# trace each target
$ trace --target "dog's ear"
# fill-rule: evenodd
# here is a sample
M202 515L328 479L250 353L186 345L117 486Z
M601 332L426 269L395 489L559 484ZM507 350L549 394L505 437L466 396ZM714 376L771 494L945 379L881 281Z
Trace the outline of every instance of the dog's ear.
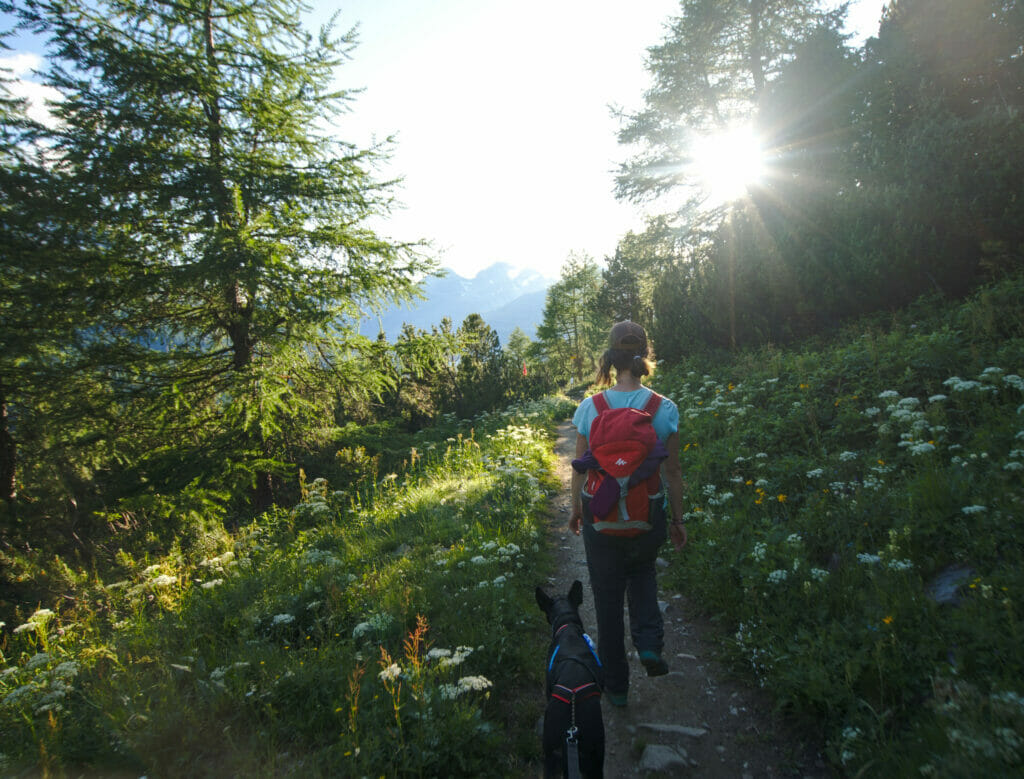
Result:
M578 609L583 600L583 594L582 583L578 580L575 579L569 590L569 600L573 607Z
M536 600L541 610L545 612L546 615L549 611L553 603L553 599L549 596L538 586L535 590L535 594Z

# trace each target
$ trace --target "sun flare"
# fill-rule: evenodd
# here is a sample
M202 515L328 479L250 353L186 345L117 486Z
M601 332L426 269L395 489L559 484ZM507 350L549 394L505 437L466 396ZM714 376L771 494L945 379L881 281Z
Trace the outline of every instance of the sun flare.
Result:
M712 204L717 205L736 199L744 193L748 187L759 182L764 175L765 167L764 153L758 138L750 127L733 127L714 134L698 138L692 145L693 170L701 186L706 192Z

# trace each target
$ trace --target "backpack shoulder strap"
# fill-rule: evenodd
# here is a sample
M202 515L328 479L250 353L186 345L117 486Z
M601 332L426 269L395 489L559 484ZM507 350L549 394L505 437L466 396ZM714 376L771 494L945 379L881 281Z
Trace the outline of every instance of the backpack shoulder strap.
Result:
M610 409L610 408L603 391L592 396L593 403L598 414L604 413Z
M664 397L652 390L651 395L644 406L643 410L653 418L657 412Z

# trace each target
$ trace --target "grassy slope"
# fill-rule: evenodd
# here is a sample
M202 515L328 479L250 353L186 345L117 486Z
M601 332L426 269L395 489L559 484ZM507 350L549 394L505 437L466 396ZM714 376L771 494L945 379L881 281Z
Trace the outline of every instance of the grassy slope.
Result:
M949 309L927 301L887 322L861 323L830 342L796 351L765 350L724 363L669 370L657 382L680 406L692 546L671 572L677 584L697 597L735 634L728 647L754 678L793 710L825 723L833 762L852 775L866 768L872 775L1001 775L1021 769L1024 758L1024 649L1020 608L1024 587L1024 310L1024 282L1018 278L982 291L964 305ZM936 602L943 585L954 594L956 603Z
M506 696L539 668L547 637L531 591L548 563L540 526L551 459L550 428L572 409L563 398L476 419L474 436L422 443L405 472L385 475L362 494L335 492L321 479L303 485L303 500L293 509L264 517L201 560L175 553L150 564L122 561L130 576L117 583L67 568L68 595L57 614L41 610L4 637L0 701L0 729L5 734L0 769L136 771L154 775L428 775L502 776L518 772L538 752L533 730L541 700L510 706Z

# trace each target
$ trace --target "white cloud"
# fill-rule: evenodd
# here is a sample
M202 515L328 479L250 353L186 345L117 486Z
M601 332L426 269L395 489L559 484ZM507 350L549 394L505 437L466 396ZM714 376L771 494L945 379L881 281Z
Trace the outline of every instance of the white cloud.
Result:
M13 79L6 85L9 92L13 97L28 100L27 113L30 118L44 125L53 125L55 120L47 108L46 101L60 101L61 95L57 90L27 79L42 65L42 58L37 54L26 52L15 52L0 59L0 69L6 70Z
M29 75L42 64L42 60L40 56L36 54L28 52L16 52L6 56L0 57L0 69L9 71L12 76L19 79Z

